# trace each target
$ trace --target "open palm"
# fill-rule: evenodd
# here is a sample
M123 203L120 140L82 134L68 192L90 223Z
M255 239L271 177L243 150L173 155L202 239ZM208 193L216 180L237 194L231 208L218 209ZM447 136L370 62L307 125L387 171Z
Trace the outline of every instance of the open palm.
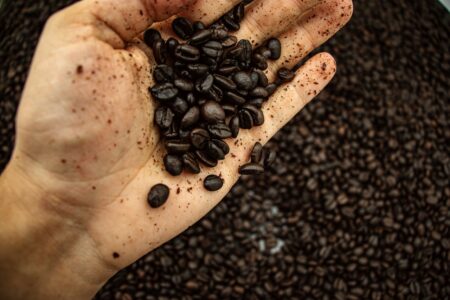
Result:
M147 90L153 84L151 70L155 65L151 52L137 37L152 24L166 35L171 35L170 17L178 12L192 20L200 20L209 25L239 2L238 0L156 1L84 0L55 15L49 20L37 50L20 106L17 129L17 143L11 164L26 174L26 178L49 195L45 206L67 219L67 224L85 233L103 261L114 268L121 268L178 234L203 216L222 199L238 178L237 169L247 161L250 149L256 141L265 142L325 87L335 73L335 62L329 54L318 54L298 70L295 80L279 89L263 107L266 117L265 125L247 131L241 130L237 143L228 140L231 154L215 168L204 168L199 175L185 174L174 178L163 170L162 159L164 153L153 119L155 104ZM352 12L352 0L255 0L248 8L240 30L235 34L241 39L249 39L255 47L274 35L281 40L283 48L281 60L270 63L267 75L273 81L277 68L291 67L316 47L328 39L348 21ZM166 205L152 210L146 202L147 191L156 183L164 183L172 189ZM224 188L218 192L207 192L202 185L203 179L210 174L221 175L224 180Z

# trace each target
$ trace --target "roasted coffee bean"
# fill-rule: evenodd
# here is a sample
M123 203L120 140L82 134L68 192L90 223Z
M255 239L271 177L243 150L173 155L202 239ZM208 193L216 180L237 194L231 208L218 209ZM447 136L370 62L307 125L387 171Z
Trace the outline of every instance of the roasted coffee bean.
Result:
M154 80L158 83L163 83L172 82L174 78L175 74L173 68L167 65L163 64L161 64L156 67L153 73Z
M155 184L150 190L147 199L149 205L153 208L157 208L163 205L167 200L169 196L170 191L168 187L166 185L162 184Z
M201 115L202 117L207 123L214 124L224 120L225 118L225 113L223 109L217 102L213 101L207 101L206 103L201 106Z
M251 76L246 72L241 71L234 74L233 77L234 82L236 83L238 88L246 90L250 90L251 89L253 84Z
M208 131L213 138L224 139L230 138L231 136L231 131L229 127L225 124L223 123L220 123L216 124L208 125L207 128Z
M202 52L208 56L214 58L220 57L223 53L223 47L221 43L216 41L210 41L206 43L201 47Z
M283 67L284 68L280 68L277 73L278 79L283 83L289 82L293 80L295 76L295 72L292 71L288 69Z
M211 39L213 31L209 29L203 29L205 30L201 30L194 34L190 40L189 39L189 44L194 45L201 45L207 42Z
M247 101L243 97L233 92L229 91L225 93L225 98L229 101L237 105L243 104Z
M175 52L176 47L179 45L178 39L177 41L175 38L169 38L166 43L167 49L168 51L172 56Z
M187 152L189 153L185 153L182 157L184 168L189 172L195 174L199 174L201 171L199 164L196 157L193 153Z
M229 122L229 127L231 131L233 139L234 138L236 138L238 136L240 129L239 117L240 116L236 115L232 117Z
M239 95L243 97L247 97L249 95L249 91L240 89L236 90L236 91Z
M239 168L239 174L244 175L258 175L264 173L264 167L259 164L255 163L249 163L244 165Z
M260 162L263 150L263 147L261 143L257 142L256 142L252 150L251 155L251 162L254 163L258 163Z
M213 84L212 88L207 92L208 97L209 97L213 100L217 102L221 102L223 98L224 94L221 88L220 89L217 85Z
M250 75L252 81L252 85L250 89L251 90L253 90L258 85L259 79L259 75L255 72L251 72Z
M206 29L206 27L204 23L200 21L197 21L193 23L193 27L195 32L198 32L202 30Z
M211 141L210 140L207 144L206 150L205 151L209 157L210 157L216 160L222 160L225 158L225 154L220 147L213 142Z
M227 39L229 35L227 30L224 28L217 28L212 31L212 39L221 41L222 40Z
M164 164L166 171L170 174L174 176L177 176L181 174L183 170L183 162L181 157L176 155L167 154L164 158Z
M199 60L200 58L200 50L192 45L183 44L178 46L177 46L174 53L175 57L187 62L195 62Z
M232 80L227 77L217 74L215 74L214 77L215 82L218 86L227 90L235 90L237 87L236 83Z
M263 98L267 98L269 95L269 94L265 88L261 87L257 87L250 91L249 95L253 97Z
M185 129L190 127L194 125L199 121L200 117L200 111L198 107L197 106L193 106L188 110L181 120L180 127L181 129Z
M230 149L227 143L219 139L212 139L211 141L222 150L222 151L226 156L229 153Z
M200 150L198 150L194 152L199 161L208 167L216 167L218 163L218 161L208 156L205 151Z
M162 129L167 129L172 125L174 114L170 108L164 106L160 106L155 112L155 121L158 126Z
M215 175L210 175L206 177L204 181L204 188L209 191L216 191L222 188L224 181L223 183L223 179Z
M241 2L241 3L236 6L235 7L233 11L234 16L234 20L237 22L241 22L243 20L245 13L245 4Z
M237 109L235 105L231 104L222 104L222 108L224 111L226 115L234 115L236 113Z
M168 52L167 54L167 49L165 41L161 39L162 40L156 40L153 45L153 52L155 60L158 64L165 64L165 61L166 63Z
M149 29L145 31L144 36L144 41L146 45L153 49L153 45L157 40L161 40L162 38L160 32L154 29Z
M204 149L210 139L210 136L207 130L200 128L196 128L191 131L190 136L190 140L193 146L198 149Z
M246 69L250 68L251 64L252 56L252 46L249 40L241 40L238 42L238 46L240 46L244 49L243 50L240 56L240 66L245 69Z
M197 100L194 94L192 93L188 93L186 96L186 100L189 105L192 106L196 103Z
M264 163L264 167L270 167L274 162L276 158L276 153L275 151L271 151L267 150L266 153Z
M263 55L256 53L253 55L253 59L252 62L253 66L257 68L262 70L266 70L268 68L268 64L266 59Z
M179 97L176 97L171 104L171 108L173 112L177 115L184 115L187 111L189 109L189 105L186 100L183 99Z
M236 31L240 29L240 24L234 20L233 12L230 12L226 14L221 19L224 25L231 31Z
M173 66L177 74L181 74L185 70L187 66L186 62L178 60L175 61Z
M223 75L230 75L235 72L239 70L239 67L237 66L231 65L233 66L227 66L221 67L216 71L219 73Z
M178 135L180 139L187 142L190 141L190 130L188 129L184 129L180 128L178 132Z
M179 128L176 120L174 120L169 128L163 131L162 134L166 139L175 139L179 137L178 132Z
M269 95L269 96L273 95L273 94L277 89L278 88L277 84L273 83L268 85L265 88Z
M204 98L202 98L198 100L197 103L200 107L201 106L205 104L208 100Z
M208 75L202 79L197 80L196 84L195 85L196 90L201 93L205 93L210 90L212 86L214 81L214 77L210 74Z
M252 105L258 108L262 108L263 102L264 104L265 99L261 98L257 98L249 100L248 99L247 103Z
M255 50L255 52L261 55L267 59L269 59L270 58L272 54L270 50L270 49L265 46L263 46Z
M194 90L194 85L190 80L182 78L179 78L174 81L175 88L176 87L180 90L186 92L190 92Z
M165 142L165 145L166 149L169 154L183 154L190 150L191 146L190 143L182 140L169 140Z
M225 48L229 48L234 47L237 43L238 42L237 37L233 36L229 36L221 42L222 46Z
M178 95L178 89L171 83L162 83L164 84L159 84L151 88L151 92L153 96L154 97L158 100L162 101L166 101L172 99Z
M258 75L258 84L263 87L267 87L269 83L269 81L266 75L262 70L258 69L254 69L254 71L252 71Z
M255 106L248 104L245 105L241 108L248 111L251 113L253 122L253 126L261 126L264 122L264 115L261 109L260 109Z
M244 51L244 47L240 44L238 42L238 44L228 50L227 49L226 58L229 59L236 59L241 57ZM237 61L236 62L237 64Z
M253 126L253 117L251 113L248 110L244 109L240 109L238 114L239 118L240 128L245 129L251 129Z
M186 40L193 35L194 31L194 30L193 26L191 22L185 18L181 17L175 19L172 23L172 28L173 30L177 35L179 37L182 39Z
M187 66L187 70L195 77L201 77L207 74L209 70L209 66L204 64L190 64L188 65Z
M236 59L232 59L228 58L224 60L223 60L220 65L220 67L226 67L231 66L229 67L233 66L237 68L236 70L238 71L239 69L239 63Z
M271 38L267 43L267 48L270 50L271 54L270 59L275 60L279 59L281 56L281 44L279 40L275 38Z
M201 58L201 62L207 65L208 65L209 69L210 72L213 73L215 72L218 66L218 63L216 59L211 57L205 56L204 56Z

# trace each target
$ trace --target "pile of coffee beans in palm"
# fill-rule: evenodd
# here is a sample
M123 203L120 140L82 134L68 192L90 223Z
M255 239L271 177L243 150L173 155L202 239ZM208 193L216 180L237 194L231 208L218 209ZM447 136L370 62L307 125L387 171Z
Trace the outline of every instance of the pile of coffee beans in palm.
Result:
M192 22L182 17L176 18L172 24L173 31L183 43L173 37L165 41L155 29L146 30L144 40L152 49L157 65L152 73L156 84L149 89L153 97L160 104L155 113L154 119L161 132L167 153L164 159L165 168L172 176L178 176L185 170L190 173L197 174L201 172L201 164L207 167L214 167L229 154L229 147L224 140L237 137L241 129L249 129L263 124L265 119L261 108L263 104L276 89L279 84L292 80L294 75L292 71L285 69L280 70L276 83L270 83L264 72L268 67L268 60L277 60L281 55L281 42L275 38L269 39L265 45L254 50L249 40L239 40L229 32L239 29L239 23L244 18L245 5L243 1L219 20L207 28L202 22ZM264 163L253 162L240 168L241 174L260 174L264 169ZM204 187L208 190L216 190L219 185L206 182ZM266 157L273 160L273 153Z

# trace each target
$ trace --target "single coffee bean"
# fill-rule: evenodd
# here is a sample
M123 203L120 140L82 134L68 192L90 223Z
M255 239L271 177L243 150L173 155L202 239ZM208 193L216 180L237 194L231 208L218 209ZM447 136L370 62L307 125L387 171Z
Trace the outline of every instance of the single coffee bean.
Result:
M277 89L278 88L277 84L273 83L268 85L265 88L269 95L269 96L273 95L273 94Z
M179 72L179 76L180 74L179 78L182 78L186 80L192 80L193 78L191 74L186 70L181 70L181 72Z
M248 104L245 105L241 108L248 111L251 113L253 122L253 126L261 126L264 122L264 114L261 109L260 109L255 106Z
M230 75L240 70L238 66L231 65L233 66L227 66L221 67L216 71L219 73L223 75Z
M173 81L175 73L174 72L173 68L167 65L163 64L161 64L156 67L153 73L154 80L158 83L165 83Z
M250 91L250 96L255 97L262 98L266 98L270 95L269 94L265 88L261 87L257 87Z
M204 181L204 186L206 190L211 191L216 191L222 188L224 182L222 181L224 180L215 175L210 175L206 177Z
M281 56L281 44L279 40L275 38L271 38L267 43L267 48L270 50L271 54L270 59L275 60L279 59Z
M235 105L231 104L224 104L223 103L222 108L224 111L226 115L234 115L236 113L237 109Z
M237 22L241 22L243 20L245 13L245 4L241 2L241 3L236 6L235 7L233 11L234 16L234 20Z
M220 57L223 53L223 47L220 42L214 41L209 41L202 46L202 52L208 56L214 58Z
M220 67L224 67L231 66L237 67L237 71L239 71L239 67L238 66L239 62L235 59L232 59L228 58L224 60L223 60L220 65Z
M218 86L223 88L227 90L235 90L237 87L236 83L234 81L227 77L217 74L215 74L214 77L215 82Z
M258 108L262 108L262 106L265 100L262 98L257 98L253 99L249 100L248 99L247 104L250 104Z
M223 93L222 89L220 89L217 85L213 84L213 85L209 91L205 94L213 100L217 102L221 102L223 98Z
M219 139L212 139L211 141L222 150L222 151L226 156L229 153L230 149L227 143Z
M158 64L163 64L165 63L167 59L167 55L168 55L165 41L161 39L162 40L156 40L154 44L153 45L153 52L155 60Z
M191 131L190 136L190 140L193 146L198 149L204 149L210 139L210 136L207 130L200 128L196 128Z
M197 100L194 94L195 93L188 93L186 96L186 100L189 105L192 106L196 103Z
M144 40L145 44L151 48L153 48L153 44L158 40L161 40L162 38L160 32L154 29L149 29L145 31L144 36Z
M194 125L199 121L200 117L200 111L198 107L196 106L194 106L190 108L183 117L181 121L180 126L181 129L185 129L190 127Z
M155 121L158 126L162 129L167 129L172 125L174 114L169 107L161 106L155 111Z
M163 205L167 200L169 196L170 191L168 187L166 185L162 184L155 184L150 190L147 199L149 205L153 208L157 208Z
M189 44L194 45L201 45L205 43L210 40L213 33L212 30L208 29L204 29L197 32L193 35L189 41Z
M194 90L194 84L190 81L188 79L180 78L179 78L174 81L175 88L176 87L180 90L186 92L190 92Z
M195 32L196 32L206 29L206 25L202 22L201 21L197 21L193 23L193 27Z
M172 110L175 114L180 115L184 115L187 111L189 109L189 105L187 101L179 97L176 97L174 101L172 102L171 107Z
M163 84L158 84L151 88L151 92L152 94L157 100L164 101L172 99L178 95L178 89L171 83L165 83Z
M197 91L201 93L205 93L210 90L212 86L214 81L214 77L210 74L208 75L202 79L197 80L195 87Z
M191 45L186 44L182 44L177 46L174 53L175 57L187 62L195 62L199 60L200 58L200 50L197 48Z
M229 36L221 42L222 46L225 48L229 48L234 47L237 43L237 37L233 36Z
M163 131L162 134L164 138L169 139L174 139L178 138L178 126L176 120L174 120L169 128Z
M186 142L182 140L169 140L165 142L165 146L168 153L171 154L183 154L189 151L191 147L190 143Z
M259 164L255 163L249 163L244 165L239 168L239 174L244 175L258 175L264 173L264 167Z
M264 46L261 47L255 50L256 52L257 53L261 55L267 59L269 59L271 56L272 55L270 49Z
M199 161L203 163L205 166L210 167L216 167L218 163L218 161L208 156L204 151L198 150L194 152Z
M238 47L239 45L244 48L240 57L240 66L245 69L246 69L250 68L251 64L252 56L252 46L249 40L242 40L240 42L239 40Z
M178 135L181 140L188 142L190 139L190 130L188 129L182 129L180 128L178 132Z
M251 162L254 163L259 163L261 159L263 148L262 144L258 142L256 142L252 150L251 155Z
M212 35L212 39L221 41L222 40L227 39L229 35L227 30L224 28L217 28L213 30Z
M238 136L240 129L240 127L239 118L237 114L230 119L229 124L230 130L231 128L232 137L235 138Z
M250 89L253 90L258 85L259 79L259 75L255 72L251 72L250 75L252 81L252 85Z
M249 95L249 91L240 89L236 90L236 91L239 95L243 97L247 97Z
M269 83L269 81L266 75L262 70L258 69L254 69L254 71L258 76L258 84L263 87L267 87Z
M251 88L253 84L251 76L247 73L242 71L234 74L233 77L234 82L236 83L238 88L246 90L252 89Z
M164 164L166 171L172 175L173 176L177 176L181 174L183 169L183 162L181 157L176 155L167 154L164 158Z
M253 56L252 64L257 68L262 70L266 70L268 68L268 64L266 58L262 55L258 53L255 53Z
M245 109L241 109L238 114L239 118L240 128L245 129L251 129L253 126L253 117L251 113L247 110Z
M194 154L189 152L187 153L185 153L182 157L184 168L189 172L195 174L199 174L201 170L198 162Z
M211 141L210 140L207 144L206 150L205 150L209 157L210 157L217 160L222 160L225 158L225 154L220 147L213 142Z
M167 48L168 52L172 55L174 54L176 48L179 44L178 40L174 38L169 38L166 43Z
M238 43L236 46L228 50L226 54L227 59L241 58L239 57L241 57L243 52L244 52L244 47L240 44Z
M207 101L201 108L201 115L202 117L207 123L214 124L224 120L225 118L225 113L223 109L217 102L213 101Z
M209 66L205 64L190 64L188 65L187 66L187 70L195 77L201 77L207 74L209 70Z
M240 29L240 24L234 20L233 12L228 12L230 13L225 14L221 19L224 25L231 31L236 31Z
M211 57L205 56L204 55L201 59L201 62L209 66L209 71L212 73L214 73L216 70L218 66L218 63L216 59Z
M288 69L283 67L284 68L280 68L277 73L278 79L283 83L289 82L293 80L295 76L295 72L292 71Z
M243 97L233 92L229 91L225 93L225 98L232 103L238 105L244 104L247 101Z
M185 18L181 17L175 19L172 23L172 27L173 31L177 34L177 36L185 40L186 40L191 36L193 35L194 31L194 30L193 26L191 22Z
M178 60L176 60L173 65L174 68L177 74L179 74L183 72L183 70L184 72L187 66L186 62Z
M207 128L208 131L213 138L224 139L230 138L232 136L230 128L225 124L223 123L220 123L216 124L208 125Z
M266 155L264 162L264 167L268 167L272 165L276 158L276 152L274 151L268 151L267 150Z
M204 98L200 98L197 102L198 105L201 106L205 104L207 100Z

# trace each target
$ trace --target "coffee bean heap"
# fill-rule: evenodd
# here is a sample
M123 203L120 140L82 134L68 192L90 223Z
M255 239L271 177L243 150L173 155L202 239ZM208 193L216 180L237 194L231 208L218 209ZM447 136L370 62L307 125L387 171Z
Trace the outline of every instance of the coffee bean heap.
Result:
M263 46L254 51L249 40L239 40L229 32L239 30L239 24L244 16L245 3L242 2L208 28L201 22L192 23L184 17L176 18L172 24L173 31L184 43L174 38L163 40L159 32L153 29L146 30L143 40L152 48L157 65L152 73L156 84L149 89L153 97L161 105L156 109L154 119L163 137L167 153L164 159L165 168L172 176L179 176L184 170L194 174L200 173L200 163L207 167L215 167L230 151L225 139L238 137L240 129L249 129L264 124L264 115L261 109L263 104L275 90L278 85L293 79L294 72L284 68L279 71L278 78L275 83L270 84L264 72L268 67L268 60L278 60L281 55L281 42L273 37ZM257 174L264 170L260 163L254 162L241 168L241 174Z

